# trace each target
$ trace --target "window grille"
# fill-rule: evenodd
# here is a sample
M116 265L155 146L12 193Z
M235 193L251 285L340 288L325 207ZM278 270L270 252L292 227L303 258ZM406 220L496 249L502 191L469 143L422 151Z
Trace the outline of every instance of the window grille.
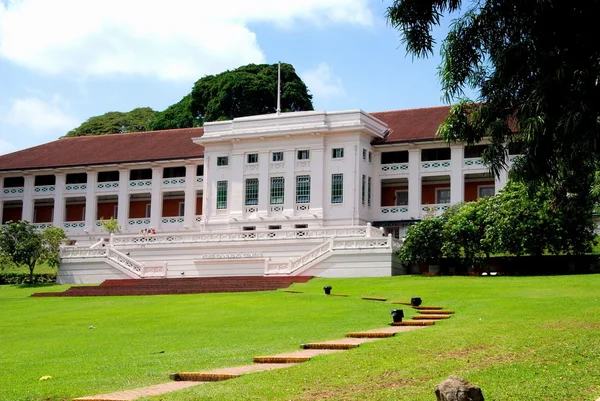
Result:
M332 186L331 203L338 204L343 202L343 174L332 174Z
M296 176L296 203L303 204L310 203L310 192L311 176L307 175Z
M217 184L217 209L227 209L227 192L228 182L226 181L218 181Z
M258 205L258 193L259 187L258 189L259 183L258 178L252 178L246 179L245 206Z
M271 182L270 205L284 204L284 177L271 177Z

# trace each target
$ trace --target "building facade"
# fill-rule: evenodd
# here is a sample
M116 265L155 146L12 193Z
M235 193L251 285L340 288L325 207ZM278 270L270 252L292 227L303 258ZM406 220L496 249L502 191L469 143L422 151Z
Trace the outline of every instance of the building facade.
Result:
M124 234L135 235L150 229L158 234L204 232L275 232L279 230L308 230L320 228L382 226L395 238L401 237L406 226L430 213L440 213L450 205L493 194L505 184L506 173L494 180L480 158L486 144L470 147L444 144L434 133L449 111L448 107L431 108L372 113L355 110L336 112L315 111L254 116L207 124L200 128L60 139L53 142L0 157L0 210L2 224L10 220L27 220L43 228L52 225L63 228L70 238L91 241L102 234L102 219L116 218Z

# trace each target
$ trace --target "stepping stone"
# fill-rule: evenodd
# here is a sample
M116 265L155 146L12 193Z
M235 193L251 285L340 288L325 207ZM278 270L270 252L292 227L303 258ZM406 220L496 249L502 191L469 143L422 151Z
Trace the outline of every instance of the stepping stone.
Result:
M389 324L392 326L430 326L435 324L435 320L414 320L413 321L393 322Z
M422 314L437 314L450 315L455 313L454 311L450 310L419 310L419 313Z
M139 398L163 394L169 392L180 390L186 388L202 384L205 382L182 381L177 382L170 382L147 387L130 390L121 391L113 393L100 395L76 398L72 401L131 401Z
M414 309L421 310L443 310L443 307L439 306L416 306L418 307L413 307Z
M340 352L344 351L341 349L305 349L298 351L289 353L285 353L269 356L259 356L254 358L254 362L262 364L265 363L285 364L306 362L315 356Z
M390 303L395 304L399 304L408 306L412 306L413 305L409 302L394 301Z
M362 297L363 300L367 300L382 301L387 301L387 298L371 297Z
M331 296L344 297L348 297L348 295L344 294L330 294L327 296Z
M345 350L355 348L357 348L360 344L368 342L377 341L377 338L344 338L346 339L335 340L324 342L318 343L314 343L302 344L301 347L305 349L326 349Z
M295 293L293 294L303 293L303 291L291 290L286 290L283 292L290 293Z
M417 329L421 329L425 326L418 326L412 325L412 327L406 326L395 326L377 329L361 332L352 332L347 334L346 336L352 338L386 338L394 336L397 333L411 331Z
M447 319L451 317L451 315L447 315L441 314L438 315L431 314L427 315L416 315L412 317L412 319L417 320L434 320Z
M295 365L295 363L283 364L271 364L265 363L261 364L245 365L236 367L226 368L222 368L204 372L188 372L178 373L170 376L173 380L190 381L197 381L210 382L226 380L245 374L270 370L279 369Z

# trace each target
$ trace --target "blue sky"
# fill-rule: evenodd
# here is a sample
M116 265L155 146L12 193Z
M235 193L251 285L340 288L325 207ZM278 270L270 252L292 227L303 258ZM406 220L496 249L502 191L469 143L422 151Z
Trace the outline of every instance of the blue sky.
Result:
M315 109L338 110L359 108L369 112L442 105L440 84L436 69L440 61L438 47L431 59L413 59L400 43L398 33L387 24L383 13L392 0L253 0L202 0L195 2L184 0L159 1L149 0L0 0L0 155L55 140L90 117L110 111L127 111L144 105L160 111L189 93L195 81L203 76L250 63L292 63L311 91ZM451 18L446 18L434 34L439 39L444 38Z

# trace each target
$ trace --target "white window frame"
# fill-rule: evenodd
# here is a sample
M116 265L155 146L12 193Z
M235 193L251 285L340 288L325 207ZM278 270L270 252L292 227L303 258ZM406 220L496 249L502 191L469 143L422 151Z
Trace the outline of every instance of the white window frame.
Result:
M178 216L181 217L185 215L185 202L179 202L178 207Z
M482 198L488 195L481 195L481 190L490 189L492 189L494 193L491 195L488 196L492 196L495 195L495 185L491 185L489 184L487 185L479 185L477 188L477 199Z
M116 220L118 217L118 205L115 205L113 209L113 215Z
M228 166L228 156L217 156L217 162L216 160L217 166L218 167L224 167Z
M363 148L362 151L362 157L363 161L366 161L367 159L367 150Z
M442 188L436 188L435 191L435 203L438 204L450 204L451 202L451 191L449 187L444 187ZM447 192L448 194L447 198L448 202L441 202L442 199L441 194L443 192Z
M332 159L343 159L344 157L344 148L342 147L340 148L332 148Z
M395 198L394 200L395 206L408 206L408 202L409 196L408 191L407 189L403 189L401 190L396 190L395 193ZM406 202L405 204L401 204L399 203L400 199L400 194L402 193L406 193Z
M257 164L259 159L259 157L258 153L248 153L246 156L246 163L249 164ZM255 159L256 160L251 160L251 159Z
M284 152L282 151L274 151L276 152L272 152L271 158L272 162L283 162L284 160ZM277 154L277 158L276 156Z
M310 149L298 149L296 153L297 160L310 160ZM303 158L299 157L305 153L302 152L306 152L306 157L301 157Z
M151 203L147 203L145 207L145 218L150 218L151 216Z

